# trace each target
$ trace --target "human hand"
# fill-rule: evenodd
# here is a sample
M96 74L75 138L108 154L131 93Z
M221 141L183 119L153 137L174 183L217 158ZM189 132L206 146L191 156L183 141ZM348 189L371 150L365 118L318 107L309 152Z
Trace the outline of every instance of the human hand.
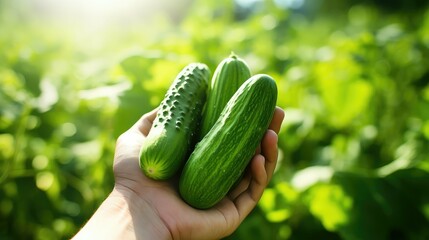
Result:
M113 214L105 214L103 210L98 210L90 223L88 228L98 228L102 225L106 229L110 228L123 229L125 233L118 231L110 233L111 229L102 237L125 236L140 239L218 239L232 234L244 219L255 207L272 176L277 162L278 153L277 144L278 134L284 115L283 110L277 107L270 125L262 141L249 165L244 177L234 189L214 207L204 210L192 208L182 200L178 192L178 177L165 181L158 181L147 178L140 169L138 161L141 144L149 132L156 115L156 109L142 116L140 120L118 138L116 146L114 164L115 187L112 193L100 208L105 209ZM110 220L109 224L101 224L95 218L106 221ZM112 220L112 215L121 217ZM88 233L92 231L80 231Z

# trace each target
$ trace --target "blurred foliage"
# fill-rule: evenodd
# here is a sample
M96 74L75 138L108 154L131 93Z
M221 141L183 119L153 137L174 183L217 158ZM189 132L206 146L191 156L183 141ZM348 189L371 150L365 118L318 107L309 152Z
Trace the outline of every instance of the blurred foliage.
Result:
M275 175L258 206L229 239L429 239L429 87L429 12L426 1L385 0L347 1L262 0L248 1L177 1L171 5L160 7L146 18L104 26L97 25L105 19L74 24L80 16L75 16L63 21L55 20L56 15L43 8L48 1L22 1L0 0L0 239L65 239L73 235L91 215L113 187L112 167L115 139L143 114L157 105L174 77L183 66L192 61L206 62L211 69L232 51L246 60L254 73L262 72L272 75L277 81L279 89L278 105L285 109L286 115L279 137L280 156Z

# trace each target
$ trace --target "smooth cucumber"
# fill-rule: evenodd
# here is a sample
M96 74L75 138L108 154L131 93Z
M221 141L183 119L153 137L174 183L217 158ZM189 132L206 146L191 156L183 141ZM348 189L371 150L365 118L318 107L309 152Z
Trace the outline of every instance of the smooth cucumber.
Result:
M212 128L196 146L185 165L180 178L179 186L179 190L182 197L189 205L201 209L210 208L221 200L242 175L267 129L272 119L276 104L277 96L277 87L275 81L269 76L264 74L260 74L252 77L245 82L236 92L229 101Z
M215 71L211 80L207 96L207 100L203 114L200 134L200 138L207 134L219 117L223 109L237 90L245 81L251 77L251 73L249 68L245 61L232 53L231 55L220 62Z

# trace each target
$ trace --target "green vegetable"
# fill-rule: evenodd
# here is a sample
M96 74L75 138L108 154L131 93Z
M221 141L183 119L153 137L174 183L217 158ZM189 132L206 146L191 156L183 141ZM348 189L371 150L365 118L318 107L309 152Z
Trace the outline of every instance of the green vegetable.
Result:
M207 97L207 101L203 115L202 125L200 134L200 138L204 137L215 123L229 100L236 91L245 81L251 77L250 70L245 61L234 54L231 54L228 58L224 59L217 67L213 75Z
M247 166L270 123L275 109L277 97L277 87L275 81L268 75L260 74L252 77L245 82L232 97L211 130L207 134L196 146L185 165L180 178L179 189L182 198L190 205L196 208L205 209L213 206L223 198L242 175Z
M206 99L206 92L210 73L208 68L205 64L197 63L192 63L185 67L178 75L168 90L160 106L152 127L147 137L144 141L140 153L140 167L145 175L153 179L162 180L172 177L183 165L185 160L189 155L193 148L197 137L195 133L201 119L202 110Z

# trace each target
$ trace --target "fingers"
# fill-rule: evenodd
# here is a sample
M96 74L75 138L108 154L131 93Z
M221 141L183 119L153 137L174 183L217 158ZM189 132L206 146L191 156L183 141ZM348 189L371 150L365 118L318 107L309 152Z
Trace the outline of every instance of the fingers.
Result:
M261 197L265 188L272 177L277 162L278 152L277 142L278 138L277 133L279 132L284 116L284 111L280 108L276 106L272 121L259 146L255 151L255 154L250 162L245 174L236 187L230 191L229 195L225 198L213 208L205 212L207 219L213 219L210 230L213 231L212 237L222 236L226 236L237 228L238 226L250 213L254 209ZM218 231L223 229L226 231Z
M268 177L267 181L269 182L271 179L277 163L278 155L278 144L277 146L278 138L278 134L280 130L282 122L284 118L284 112L280 107L276 107L273 117L272 121L270 124L269 128L265 134L261 142L261 153L265 158L265 169Z
M265 158L261 155L257 155L251 160L250 170L252 175L252 179L248 186L247 190L242 193L236 198L234 202L240 217L240 222L252 211L261 197L264 190L267 184L267 175L265 169L264 170Z
M269 126L269 129L271 129L276 133L278 134L281 126L281 124L284 118L284 111L280 107L276 107L274 113L273 118Z
M236 198L247 189L250 183L251 179L251 172L248 170L246 170L244 177L243 177L234 189L230 191L229 196L231 200L234 200Z
M265 157L259 154L254 156L249 165L249 168L247 173L235 189L231 193L229 198L225 198L211 211L207 212L212 217L218 221L221 221L225 226L226 231L220 236L226 236L236 229L241 222L245 219L256 206L263 193L264 190L268 183L268 176L265 167ZM213 210L215 212L221 213L222 218L217 215L212 214Z
M276 133L272 130L268 130L264 136L260 148L259 146L257 152L254 157L254 158L258 157L259 153L263 155L265 159L264 163L264 168L266 172L267 178L267 184L271 180L277 163L278 155L278 150L277 143L278 137ZM255 176L252 177L251 171L247 170L245 175L238 185L231 191L229 195L231 199L234 199L248 188L250 182Z
M271 124L270 125L262 140L260 145L256 151L255 155L250 163L250 172L251 176L244 178L236 188L231 192L230 197L237 197L234 201L240 217L241 222L252 210L254 208L261 197L265 188L271 179L277 163L278 153L277 140L278 142L278 135L284 116L284 112L281 108L276 107ZM247 185L247 189L242 189L246 187Z
M230 199L235 200L237 208L241 213L240 216L243 214L247 215L256 205L266 186L271 179L277 163L278 153L278 149L277 145L278 137L277 133L279 132L284 116L284 111L280 108L276 106L272 121L260 144L256 150L253 158L250 163L246 174L240 182L229 194Z
M250 182L248 190L249 194L253 201L258 202L268 182L267 174L265 170L265 164L266 158L261 155L256 155L251 164L252 181Z
M284 112L281 108L277 107L276 107L274 111L273 117L271 122L268 128L269 129L273 130L277 135L279 131L284 117ZM261 153L261 145L258 145L257 149L256 147L255 155L256 155Z
M268 183L271 179L277 163L278 155L278 145L277 147L278 135L272 130L268 130L264 136L261 145L261 153L265 158L265 170L267 174L268 178Z

